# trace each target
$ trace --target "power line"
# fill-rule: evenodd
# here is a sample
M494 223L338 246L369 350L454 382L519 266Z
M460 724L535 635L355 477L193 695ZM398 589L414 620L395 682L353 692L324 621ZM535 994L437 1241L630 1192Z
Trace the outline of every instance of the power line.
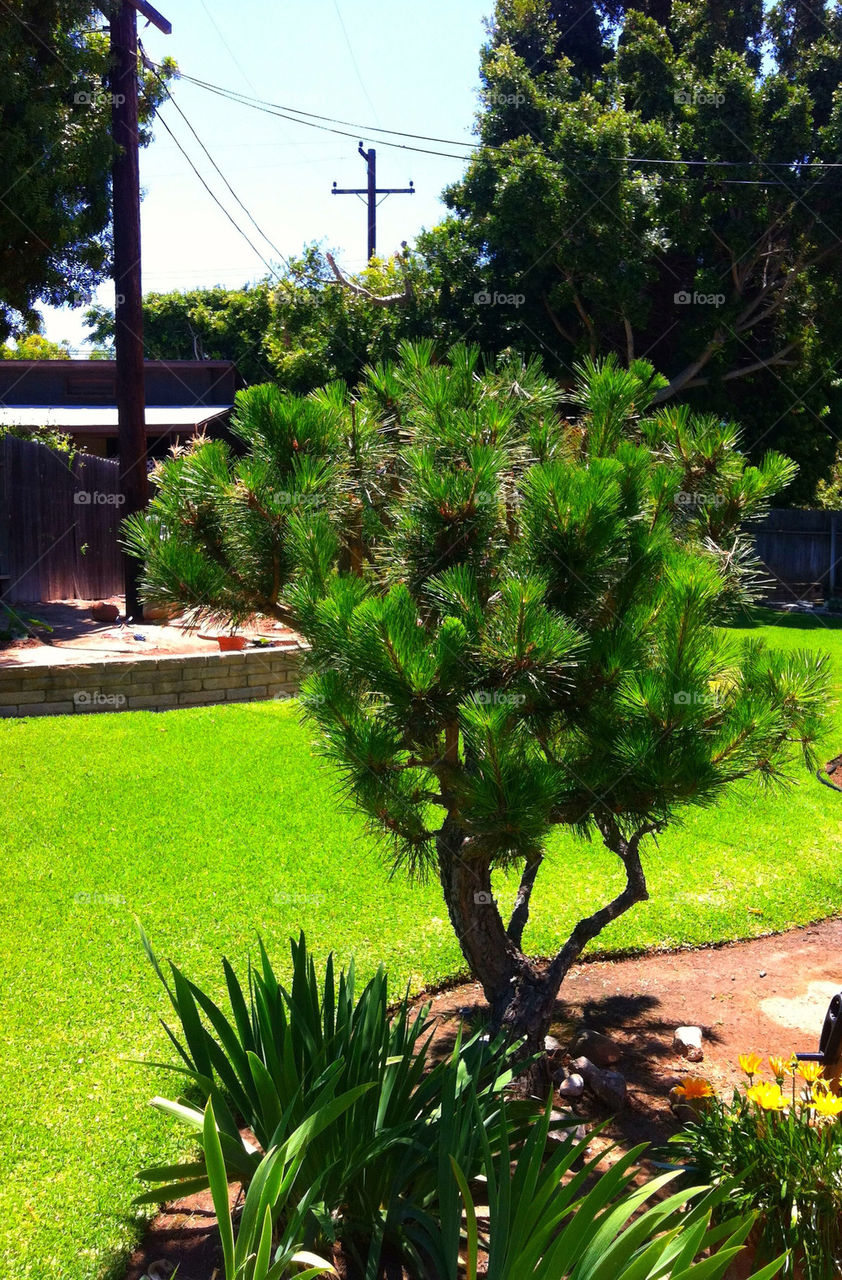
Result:
M239 225L206 181L187 152L169 126L160 111L156 115L156 119L162 124L204 188L230 222L268 269L280 281L281 276L255 245L248 235Z
M192 77L182 76L182 78L214 94L239 104L288 121L306 127L357 140L361 132L365 136L371 136L375 132L386 132L379 129L356 128L353 132L317 123L310 119L301 119L275 107L271 104L266 104L204 82L197 81ZM380 139L381 145L401 150L444 157L449 159L464 160L470 159L469 155L459 155ZM394 135L405 137L396 131L388 131ZM471 145L465 143L455 145Z
M293 265L262 229L248 208L240 198L217 163L185 113L170 91L168 86L149 59L139 42L140 49L145 65L149 66L166 93L169 100L178 112L214 169L236 202L244 212L255 228L279 259L290 271L294 271ZM281 281L282 277L269 263L221 202L204 179L190 157L163 118L159 117L178 149L188 162L191 168L228 219L276 278ZM299 277L318 283L325 283L321 278L299 272Z
M218 165L186 115L171 93L166 83L158 73L154 66L149 62L141 45L141 52L145 64L149 65L151 69L166 93L169 100L182 118L214 169L232 196L247 216L260 235L272 249L279 259L284 260L284 256L267 234L263 230L236 192Z
M361 133L367 137L376 133L451 146L480 149L485 146L480 142L467 139L459 140L363 124L308 111L230 90L180 71L180 78L196 86L244 105L314 128L319 126L307 123L312 120L334 125L342 125L353 129L353 133L345 133L340 136L356 137ZM737 168L748 166L761 166L768 169L784 169L796 176L799 171L807 169L833 170L842 168L842 162L806 161L769 161L757 156L742 160L726 160L667 158L628 156L603 156L598 163L610 162L640 165L662 165L678 167ZM450 154L406 146L400 149L416 150L423 154L432 154L454 159L469 159L471 156L455 156ZM502 147L486 146L489 151L502 151ZM340 132L335 129L324 129L329 132ZM382 145L398 145L383 142Z

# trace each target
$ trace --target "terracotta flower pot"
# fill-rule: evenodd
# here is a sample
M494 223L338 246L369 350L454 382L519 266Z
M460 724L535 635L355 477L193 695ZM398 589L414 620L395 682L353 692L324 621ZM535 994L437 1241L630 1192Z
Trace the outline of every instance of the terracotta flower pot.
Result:
M241 651L245 648L247 641L246 637L239 635L218 635L217 640L220 651L226 652L237 651Z

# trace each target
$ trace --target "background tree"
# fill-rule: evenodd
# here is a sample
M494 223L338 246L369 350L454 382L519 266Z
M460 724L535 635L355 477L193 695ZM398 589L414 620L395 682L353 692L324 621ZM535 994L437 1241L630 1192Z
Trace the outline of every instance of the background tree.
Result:
M486 293L524 296L519 307L477 306L477 340L499 350L517 325L523 350L540 351L564 377L577 357L615 351L625 364L644 353L669 375L661 399L685 394L695 406L742 420L748 448L784 447L802 466L791 498L809 501L817 477L830 466L842 427L838 389L830 387L842 340L840 298L842 183L832 166L842 159L842 6L780 3L770 6L699 2L588 5L575 0L500 0L481 61L482 103L477 126L481 145L462 179L446 195L456 215L452 231L484 274Z
M357 398L336 383L302 400L265 385L240 393L234 427L247 449L236 462L222 442L207 442L161 464L150 511L127 522L128 548L144 560L143 592L149 603L189 606L197 618L242 620L256 612L286 621L308 640L310 670L303 697L350 795L389 844L395 865L409 874L437 874L464 957L490 1003L493 1019L540 1047L563 976L604 926L648 896L643 862L648 841L691 806L711 804L740 779L781 780L801 748L810 761L827 685L824 659L731 644L717 625L752 577L740 524L758 513L795 471L790 461L771 453L755 468L738 452L735 427L677 406L651 409L663 382L644 361L625 371L613 360L579 369L573 420L561 413L561 392L537 364L508 359L483 374L476 348L455 348L447 365L433 363L429 344L403 348L402 363L372 368ZM621 882L611 898L582 918L547 963L528 955L524 942L530 899L554 827L603 844L617 859ZM513 909L504 915L499 898L507 871L520 877Z
M367 363L393 356L401 339L431 334L439 286L420 256L410 252L388 259L379 259L349 280L350 288L339 284L323 250L313 244L285 267L279 281L265 279L235 290L219 286L166 293L148 293L144 299L144 340L147 359L224 359L234 361L247 383L261 383L271 378L284 388L303 395L337 377L356 384ZM86 312L91 338L98 342L113 342L114 318L112 310L97 305ZM403 293L408 283L410 293L398 303L383 308L366 296L387 297Z
M65 340L59 343L53 342L38 334L30 334L19 339L14 346L7 344L0 346L0 359L11 360L43 360L70 359L69 345Z
M0 339L41 329L36 303L81 305L89 301L93 290L108 274L110 254L111 103L108 86L108 39L98 7L80 0L9 0L0 7L0 162L4 191L0 206ZM150 141L149 123L164 90L162 82L145 73L141 79L141 145ZM162 75L164 83L175 67L168 61Z

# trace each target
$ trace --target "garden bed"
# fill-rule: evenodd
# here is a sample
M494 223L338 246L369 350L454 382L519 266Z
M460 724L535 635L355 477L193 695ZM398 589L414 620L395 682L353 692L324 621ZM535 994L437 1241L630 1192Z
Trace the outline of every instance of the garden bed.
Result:
M842 918L814 926L720 947L588 962L576 966L566 980L553 1033L563 1047L581 1026L608 1034L622 1052L618 1067L628 1082L629 1103L592 1142L594 1152L615 1143L624 1151L641 1142L660 1146L678 1127L669 1105L669 1092L686 1074L703 1074L721 1096L729 1099L736 1085L746 1082L738 1062L738 1054L755 1050L763 1055L815 1049L829 997L842 987ZM124 1280L141 1280L155 1262L170 1264L191 1280L211 1280L219 1262L215 1221L208 1192L174 1204L156 1216L132 1258ZM451 1049L461 1022L473 1022L486 1011L478 984L465 984L444 989L430 998L439 1022L435 1040L442 1053ZM704 1061L692 1065L673 1051L674 1028L689 1023L703 1028ZM575 1110L593 1123L603 1122L610 1113L587 1097Z

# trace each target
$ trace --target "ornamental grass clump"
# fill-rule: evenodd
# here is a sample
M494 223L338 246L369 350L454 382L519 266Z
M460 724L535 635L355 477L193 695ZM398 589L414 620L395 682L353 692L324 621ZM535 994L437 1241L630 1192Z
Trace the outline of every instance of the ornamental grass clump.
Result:
M671 1152L678 1152L692 1178L717 1185L733 1178L732 1205L758 1212L757 1262L790 1251L785 1275L803 1275L806 1280L834 1280L842 1266L842 1099L835 1094L819 1063L772 1056L767 1060L772 1079L762 1076L764 1064L759 1053L740 1054L739 1063L748 1080L745 1089L736 1089L730 1104L718 1099L709 1083L691 1076L682 1083L688 1098L703 1099L704 1105L694 1107L695 1116L671 1142Z

